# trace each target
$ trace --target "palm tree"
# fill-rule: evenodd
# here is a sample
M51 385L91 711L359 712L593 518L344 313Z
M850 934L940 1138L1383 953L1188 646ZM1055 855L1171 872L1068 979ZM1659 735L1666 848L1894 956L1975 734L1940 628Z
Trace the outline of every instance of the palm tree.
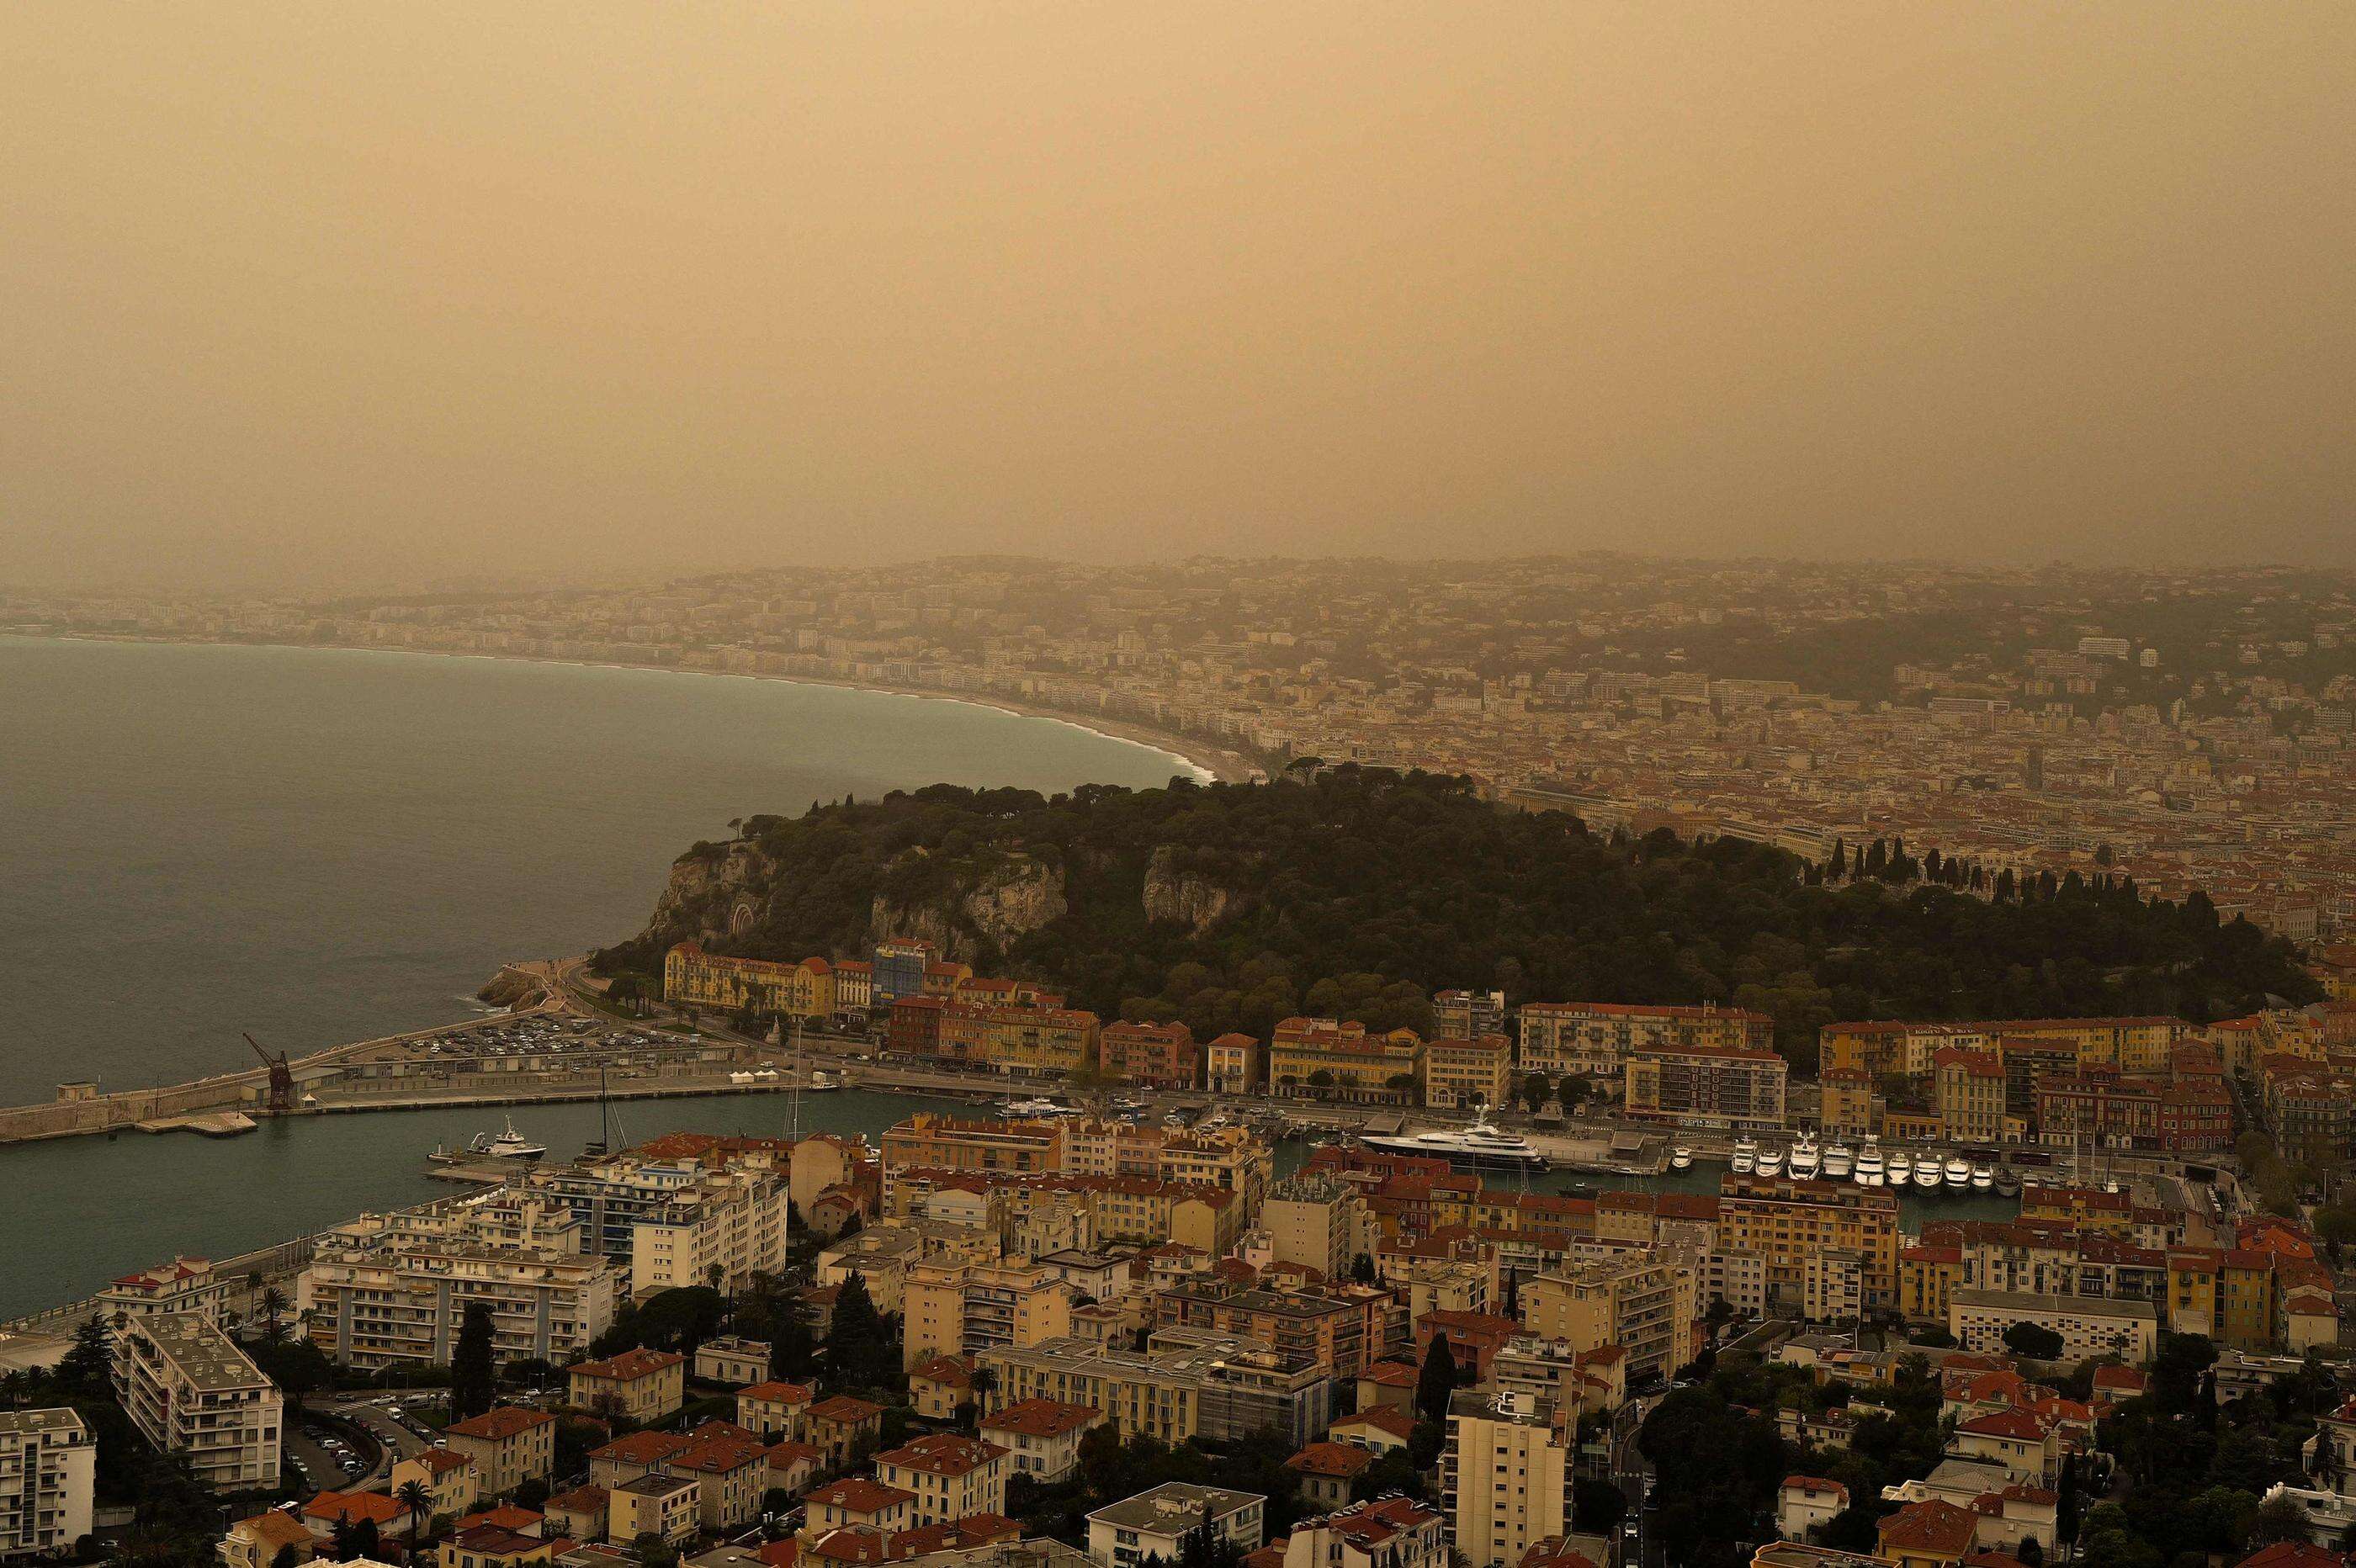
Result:
M431 1510L433 1500L432 1494L421 1480L413 1478L401 1485L395 1494L396 1499L410 1511L409 1547L409 1561L417 1562L421 1525Z
M287 1298L276 1285L265 1287L262 1295L261 1303L264 1319L264 1337L267 1341L275 1342L284 1336L280 1317L289 1304Z

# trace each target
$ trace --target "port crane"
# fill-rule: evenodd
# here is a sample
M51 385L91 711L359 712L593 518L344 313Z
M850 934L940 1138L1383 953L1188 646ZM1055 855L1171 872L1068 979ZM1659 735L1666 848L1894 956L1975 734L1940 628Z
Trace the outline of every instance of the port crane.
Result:
M293 1081L288 1059L284 1051L273 1056L258 1043L249 1032L241 1036L264 1064L269 1073L266 1110L273 1115L287 1115L292 1108Z

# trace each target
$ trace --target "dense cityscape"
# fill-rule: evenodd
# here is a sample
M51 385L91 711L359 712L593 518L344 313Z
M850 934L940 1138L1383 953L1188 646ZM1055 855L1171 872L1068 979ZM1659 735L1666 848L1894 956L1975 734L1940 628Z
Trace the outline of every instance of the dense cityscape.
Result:
M2298 1568L2356 1533L2356 1401L2342 1397L2356 1211L2341 1187L2356 1132L2356 974L2315 960L2319 1002L2202 1023L2173 1017L1838 1021L1823 1027L1813 1083L1795 1083L1765 1014L1441 990L1421 999L1425 1033L1312 1016L1199 1040L1184 1022L1102 1021L1034 983L991 977L921 940L884 938L862 955L764 961L677 944L648 983L575 971L485 1040L562 1047L600 1016L629 1037L723 1045L740 1079L791 1077L805 1125L843 1081L978 1101L979 1112L915 1112L879 1138L671 1134L560 1163L514 1132L448 1157L466 1195L359 1218L233 1266L181 1255L112 1282L88 1304L5 1333L6 1553L79 1554L259 1568L436 1560L445 1568L794 1568L795 1563L1249 1568L1649 1568L1749 1562L1768 1568L2136 1568L2220 1554ZM525 1081L504 1044L474 1069Z
M1205 560L1162 567L1097 568L1006 559L895 561L887 568L743 572L634 590L351 600L145 598L98 593L0 596L0 632L327 645L518 656L823 680L998 700L1169 738L1231 777L1315 758L1468 775L1495 800L1571 810L1596 828L1754 837L1817 859L1886 837L2028 875L2112 869L2169 898L2200 889L2222 911L2297 940L2343 941L2355 927L2356 589L2344 574L2291 571L1976 570L1916 563L1681 562L1597 555L1480 563Z

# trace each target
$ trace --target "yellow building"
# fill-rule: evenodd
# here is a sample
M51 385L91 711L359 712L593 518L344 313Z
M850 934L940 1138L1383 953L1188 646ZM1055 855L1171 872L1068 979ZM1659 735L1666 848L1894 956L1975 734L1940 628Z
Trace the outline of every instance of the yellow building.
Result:
M1654 1371L1665 1377L1688 1358L1696 1295L1693 1274L1647 1252L1632 1252L1628 1256L1583 1261L1526 1281L1518 1293L1521 1319L1532 1335L1566 1342L1583 1353L1609 1345L1621 1347L1626 1354L1626 1376L1636 1381Z
M819 956L790 964L709 954L697 943L688 942L673 946L665 957L664 993L666 1001L724 1011L750 1010L802 1018L826 1018L837 1009L834 966Z
M1766 1284L1771 1301L1797 1309L1804 1297L1804 1264L1809 1253L1828 1249L1858 1253L1868 1309L1887 1308L1897 1303L1899 1202L1893 1192L1829 1183L1729 1176L1722 1180L1717 1241L1721 1251L1754 1253L1764 1260Z
M1442 1463L1443 1508L1451 1518L1453 1543L1474 1564L1516 1564L1539 1541L1560 1539L1569 1530L1569 1476L1576 1409L1512 1392L1498 1397L1468 1389L1453 1396Z
M1055 1123L962 1120L923 1112L891 1127L883 1136L883 1157L887 1184L900 1170L916 1168L997 1175L1055 1175L1063 1169L1063 1132Z
M605 1360L581 1362L569 1370L569 1401L574 1407L594 1413L608 1409L641 1425L655 1423L682 1408L686 1360L678 1354L636 1348Z
M1277 1025L1270 1049L1269 1074L1272 1092L1288 1097L1328 1099L1358 1104L1416 1104L1424 1075L1426 1047L1414 1032L1403 1029L1386 1034L1369 1034L1361 1023L1294 1017Z
M1944 1139L1979 1145L1993 1145L2003 1138L2006 1115L2006 1080L2003 1061L1996 1053L1952 1047L1939 1051L1933 1060L1933 1086L1942 1135Z
M1092 1012L1055 1007L989 1006L953 1002L943 1008L942 1028L945 1055L952 1034L971 1033L980 1048L973 1053L1005 1074L1063 1077L1080 1072L1097 1061L1100 1047L1099 1019Z
M1073 1291L1055 1271L1040 1264L1009 1261L998 1264L956 1262L919 1264L910 1269L904 1294L904 1370L912 1370L942 1356L974 1357L988 1349L1027 1345L1070 1335Z
M1425 1104L1437 1108L1497 1107L1510 1100L1511 1040L1503 1034L1487 1034L1475 1039L1439 1039L1427 1047L1425 1061Z

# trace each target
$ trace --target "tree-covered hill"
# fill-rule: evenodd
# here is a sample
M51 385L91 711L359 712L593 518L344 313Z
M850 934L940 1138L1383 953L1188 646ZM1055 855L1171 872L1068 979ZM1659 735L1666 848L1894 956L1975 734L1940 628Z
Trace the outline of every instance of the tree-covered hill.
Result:
M862 956L880 933L922 932L986 973L1038 978L1108 1018L1184 1019L1201 1038L1233 1029L1264 1036L1276 1020L1301 1011L1422 1028L1434 987L1505 988L1512 999L1730 1004L1772 1012L1787 1055L1812 1067L1817 1026L1835 1019L2008 1017L2172 1012L2204 1020L2317 994L2289 945L2207 906L2147 902L2128 886L2069 884L1989 901L1932 886L1823 885L1791 854L1740 841L1605 840L1564 814L1510 814L1480 801L1462 780L1342 767L1309 784L1079 789L1066 796L945 786L744 821L735 841L698 845L681 859L650 930L600 955L608 972L657 973L664 947L691 935L720 951L772 958Z

